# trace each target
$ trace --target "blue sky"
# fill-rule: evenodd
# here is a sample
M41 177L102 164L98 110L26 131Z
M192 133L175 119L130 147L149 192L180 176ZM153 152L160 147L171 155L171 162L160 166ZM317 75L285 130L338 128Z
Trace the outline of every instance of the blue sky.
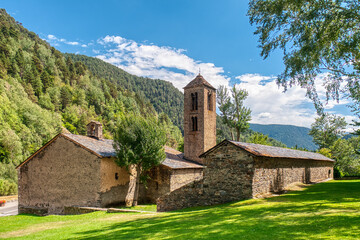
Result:
M312 103L305 96L305 90L298 87L293 88L284 94L275 84L275 76L283 70L281 54L276 52L266 60L261 59L256 36L253 35L254 27L250 26L248 17L246 16L248 0L199 1L201 0L168 0L90 1L23 1L13 0L2 2L2 7L19 22L61 51L82 54L97 57L120 67L133 74L163 79L171 82L180 89L198 73L200 67L203 76L215 86L237 84L238 87L247 89L250 94L246 102L253 112L251 122L266 124L289 124L309 127L316 116ZM327 111L345 116L349 123L353 118L346 106L349 102L344 99L338 103L331 101L327 106ZM325 96L319 80L319 96Z

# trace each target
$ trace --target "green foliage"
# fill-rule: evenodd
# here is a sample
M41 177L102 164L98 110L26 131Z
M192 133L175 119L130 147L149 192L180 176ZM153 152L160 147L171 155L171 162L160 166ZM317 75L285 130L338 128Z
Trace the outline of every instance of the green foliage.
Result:
M327 73L324 80L328 98L332 97L338 99L341 86L345 86L345 91L354 99L359 103L359 96L360 64L358 60L360 56L360 31L359 27L360 21L360 4L358 0L317 1L270 0L250 0L248 14L250 18L250 23L258 26L254 34L259 35L261 54L265 59L276 49L282 50L285 69L278 77L278 83L286 87L298 84L308 90L308 95L314 102L317 109L321 112L322 108L315 89L315 77L322 73ZM346 84L340 84L345 80Z
M157 119L153 117L146 119L140 115L128 114L122 117L120 122L118 123L114 138L114 147L117 156L115 162L121 167L125 167L128 171L134 177L130 177L128 192L125 198L126 206L136 206L137 204L139 194L140 182L141 180L144 184L148 178L148 170L164 161L166 156L164 149L164 145L166 142L166 134L163 128L160 124Z
M184 106L183 99L183 94L169 82L157 79L153 79L135 76L130 74L115 66L96 58L92 58L84 55L65 54L66 57L69 57L75 61L83 63L92 73L111 82L110 93L113 97L117 93L112 90L117 89L126 89L134 92L138 95L148 99L158 113L165 112L174 124L183 132L183 110Z
M17 184L14 182L4 179L0 179L0 196L4 196L13 195L17 194Z
M354 137L347 140L343 139L339 139L330 147L331 153L333 157L336 161L335 167L345 176L360 176L360 155L357 153L360 148L360 137Z
M344 174L340 171L338 167L334 167L334 171L333 175L335 179L338 179L344 177Z
M314 143L318 145L320 149L321 148L328 148L333 145L336 140L344 135L344 130L347 125L347 124L344 117L340 117L331 114L325 113L315 119L315 122L311 125L311 129L309 133L313 138Z
M322 148L318 150L317 153L319 153L325 156L326 157L330 158L331 160L333 157L333 156L330 149L328 148Z
M243 103L248 95L247 91L242 89L237 89L234 85L232 89L231 88L232 99L229 95L228 89L224 86L220 86L217 92L217 101L219 109L223 123L229 127L232 136L232 140L234 140L232 130L234 129L236 132L236 140L240 142L240 136L243 132L249 128L249 123L248 123L251 119L251 110L245 107Z
M264 135L260 133L256 133L252 135L251 134L249 141L247 142L258 144L264 145L268 145L270 146L273 144L269 141L269 137L266 135Z
M122 120L118 123L114 139L114 146L117 155L116 162L119 166L128 168L132 165L136 165L140 167L142 173L161 163L165 158L164 146L166 142L166 137L165 132L158 122L158 120L154 118L145 119L145 118L139 115L127 114L120 119Z

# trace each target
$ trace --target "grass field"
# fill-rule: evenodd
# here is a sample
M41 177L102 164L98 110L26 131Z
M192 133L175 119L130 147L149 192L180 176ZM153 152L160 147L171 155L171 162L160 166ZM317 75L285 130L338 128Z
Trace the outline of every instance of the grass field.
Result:
M42 217L23 215L0 218L0 238L57 239L188 239L335 239L360 239L360 180L349 180L347 181L333 181L313 185L302 191L291 192L280 196L266 199L250 200L210 207L202 207L167 213L110 213L98 212L89 214L73 216L50 216Z

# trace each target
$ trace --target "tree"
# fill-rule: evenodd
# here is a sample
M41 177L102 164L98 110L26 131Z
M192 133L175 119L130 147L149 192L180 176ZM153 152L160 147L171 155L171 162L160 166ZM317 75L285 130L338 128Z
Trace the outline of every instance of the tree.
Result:
M224 86L220 86L217 91L217 102L219 106L219 111L221 112L221 116L223 123L229 127L231 131L232 140L234 140L233 129L236 131L236 140L238 141L240 140L240 136L245 130L249 128L249 123L248 123L251 119L251 110L245 107L243 102L249 94L243 89L237 89L235 86L231 89L232 99L229 95L228 89Z
M271 141L270 143L268 135L265 135L261 133L256 132L250 136L249 142L252 143L264 145L267 145L272 146Z
M321 74L325 74L324 82L327 92L327 99L332 98L339 100L339 90L345 90L350 98L360 99L356 94L359 90L360 52L360 2L356 0L328 0L320 1L300 0L296 1L290 0L251 0L249 4L248 16L250 17L250 23L257 26L255 33L259 38L262 57L266 58L276 49L282 50L285 69L278 77L278 83L285 88L297 84L307 89L307 96L313 100L318 112L322 112L322 105L317 95L315 87L315 77ZM345 80L346 84L340 84Z
M242 89L237 89L234 85L232 89L233 107L234 110L233 115L233 119L234 119L233 123L237 134L236 136L236 140L239 141L240 139L240 134L249 128L249 122L251 119L251 111L250 109L245 107L243 103L243 102L246 98L248 96L248 92L246 90Z
M315 122L311 125L311 129L309 133L313 138L314 143L318 145L320 149L323 148L328 148L334 144L336 140L343 136L345 127L347 126L347 124L344 118L334 115L326 113L315 119Z
M335 166L338 170L340 173L340 175L346 175L350 176L359 175L360 173L360 157L357 151L359 148L359 144L360 140L359 137L354 137L347 140L345 139L339 139L336 141L334 143L330 148L332 156L333 156L336 161Z
M116 151L117 157L115 161L120 167L125 167L130 174L129 190L125 200L126 206L136 206L139 192L139 188L140 180L145 183L147 176L147 171L159 164L165 159L164 145L166 141L165 131L159 126L157 119L152 118L146 119L139 115L129 114L121 118L114 136L114 147Z

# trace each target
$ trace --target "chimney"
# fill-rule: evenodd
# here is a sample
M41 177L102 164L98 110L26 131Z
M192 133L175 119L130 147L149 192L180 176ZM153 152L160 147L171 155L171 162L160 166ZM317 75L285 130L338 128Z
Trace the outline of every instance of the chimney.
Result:
M102 124L99 122L95 121L91 121L88 125L87 123L87 136L90 137L97 139L102 139Z

